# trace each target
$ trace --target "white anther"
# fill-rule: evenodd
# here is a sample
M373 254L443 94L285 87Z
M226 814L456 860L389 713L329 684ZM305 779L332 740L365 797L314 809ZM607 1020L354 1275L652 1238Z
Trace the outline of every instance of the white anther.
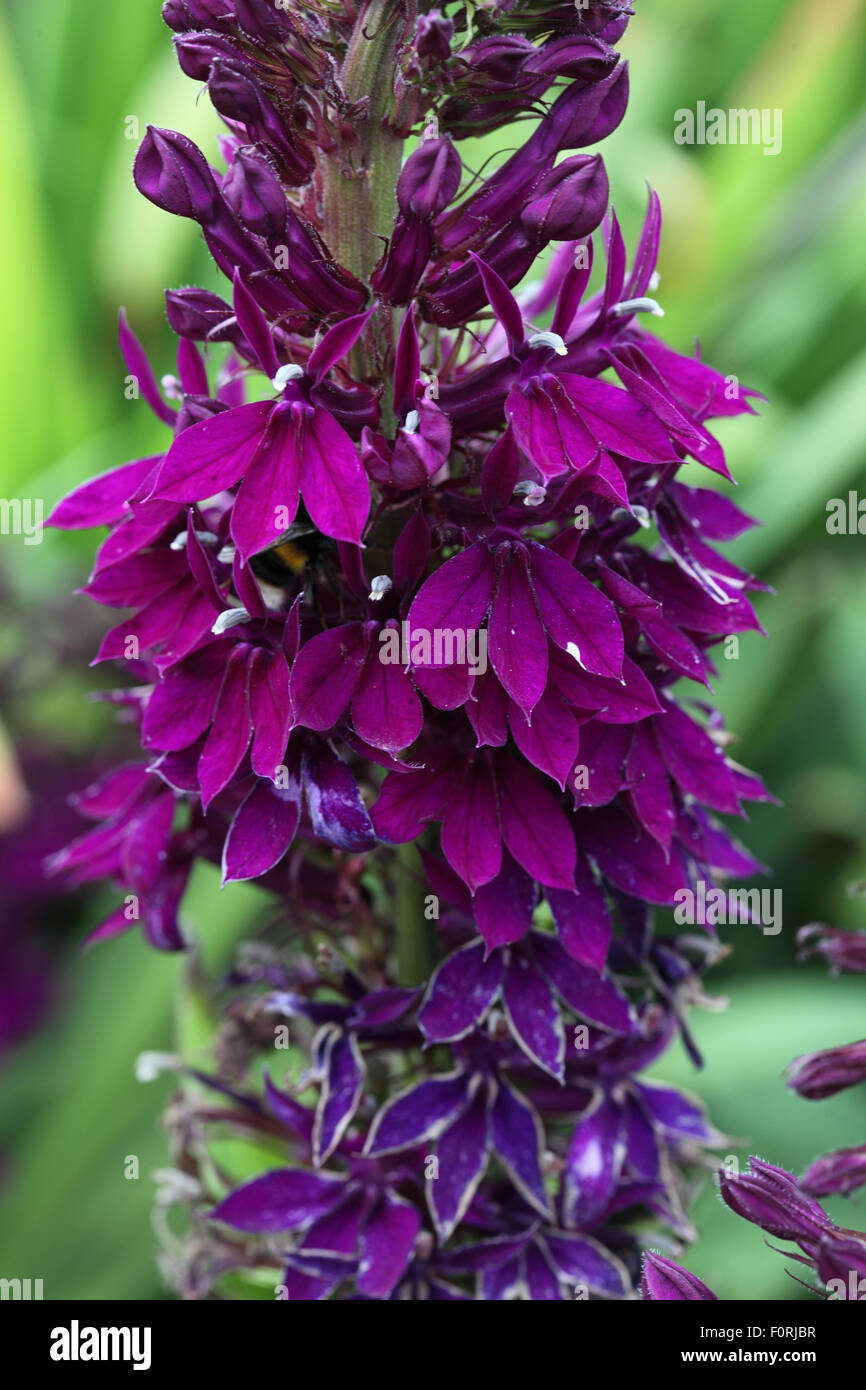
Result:
M653 293L658 289L661 282L660 274L656 271L653 271L650 278L648 287Z
M251 617L247 610L241 607L226 609L218 615L212 626L211 631L214 635L221 635L235 626L249 622Z
M295 380L304 375L304 370L299 364L284 364L279 368L271 383L274 390L278 391L282 391L288 382Z
M613 306L611 312L615 314L623 316L635 313L646 312L657 317L664 317L664 311L655 299L647 297L641 297L623 301Z
M567 356L568 349L562 337L554 332L544 331L530 336L528 342L530 348L548 347L553 349L558 356Z
M172 374L164 374L161 379L161 384L163 392L169 399L178 400L183 400L183 392L181 384L177 377Z
M514 490L514 495L523 497L524 506L534 507L542 504L546 497L546 489L541 485L530 480L525 480L517 483Z
M228 542L221 548L216 557L218 562L225 564L232 564L236 553L236 547Z
M419 411L414 409L408 412L403 428L404 432L409 434L413 434L418 432L420 425L420 415Z
M187 545L188 537L187 531L182 531L174 538L170 544L171 551L181 551L185 549ZM195 534L200 541L204 544L215 544L218 540L217 535L213 532L201 530L196 530Z
M134 1071L136 1080L143 1083L149 1083L167 1071L177 1070L181 1064L181 1059L176 1054L172 1053L153 1051L146 1051L139 1054L135 1060Z
M391 590L393 586L391 578L386 575L377 575L371 581L371 588L368 596L369 602L378 602Z

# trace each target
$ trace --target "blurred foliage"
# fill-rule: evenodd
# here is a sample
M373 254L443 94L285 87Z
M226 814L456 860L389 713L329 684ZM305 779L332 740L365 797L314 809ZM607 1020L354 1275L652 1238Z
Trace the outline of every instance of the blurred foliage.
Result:
M633 246L650 179L666 209L658 296L665 309L664 337L686 350L697 332L707 360L768 396L758 418L726 422L721 430L742 505L764 524L731 550L776 588L758 602L769 640L747 635L737 660L722 661L716 690L744 763L759 769L785 806L757 810L744 835L784 892L784 926L778 937L722 928L735 951L710 982L731 1006L696 1019L707 1068L696 1074L680 1053L657 1068L705 1099L739 1159L751 1150L797 1170L822 1150L866 1139L866 1107L857 1091L811 1108L785 1091L781 1068L796 1053L845 1041L861 1033L862 981L829 981L818 966L794 970L794 930L809 919L864 926L865 903L846 890L866 875L866 624L864 538L827 535L826 503L853 490L866 497L866 344L864 338L866 211L866 0L701 0L644 0L621 46L632 62L632 100L625 123L604 146L616 209ZM158 212L134 192L131 159L147 120L185 130L214 155L217 120L176 66L157 0L132 0L94 12L93 0L8 0L0 20L0 107L5 153L0 175L0 251L5 269L6 330L1 339L3 496L43 497L47 507L84 477L162 446L162 432L142 402L126 403L114 324L122 302L160 373L172 369L171 340L161 308L164 285L217 282L193 228ZM162 1296L153 1256L150 1171L168 1161L158 1119L172 1082L141 1088L131 1074L138 1051L172 1046L171 1004L188 966L152 954L136 936L80 956L74 946L98 917L90 900L85 921L74 903L61 924L68 945L57 948L62 998L49 1025L2 1064L0 1137L7 1211L0 1253L2 1274L45 1278L47 1297L150 1299ZM22 664L35 667L34 689L14 689L4 718L18 738L48 738L72 757L99 749L108 728L106 709L82 702L100 674L32 658L47 632L30 620L20 640ZM695 1212L703 1236L688 1262L726 1298L804 1296L759 1236L720 1205L709 1186ZM3 581L27 612L49 612L85 579L93 538L50 534L38 548L0 539ZM700 100L708 106L778 108L783 112L783 145L774 158L757 146L677 146L674 113ZM255 890L218 891L215 872L200 871L187 908L210 969L219 970L236 941L265 911ZM62 620L92 632L93 616L80 598ZM465 149L473 168L496 151L487 143ZM141 1161L138 1182L122 1176L129 1154ZM863 1203L846 1222L865 1225Z

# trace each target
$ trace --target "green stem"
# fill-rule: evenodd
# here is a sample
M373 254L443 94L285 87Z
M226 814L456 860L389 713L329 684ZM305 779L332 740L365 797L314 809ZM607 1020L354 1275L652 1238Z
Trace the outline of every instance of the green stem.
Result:
M395 909L397 940L397 972L400 983L409 986L424 983L432 974L436 964L436 922L425 917L425 887L415 846L407 843L397 849L397 884L395 896Z
M362 114L352 121L357 139L346 151L326 157L323 166L324 232L329 247L341 264L366 283L384 247L381 238L391 236L396 212L396 187L402 160L403 140L388 123L394 88L394 57L404 18L403 0L368 0L361 8L340 74L341 84L350 103L367 102ZM392 343L392 315L386 310L378 310L357 348L353 365L358 376L370 378L380 373Z
M383 250L383 239L391 236L396 214L396 188L402 161L403 140L388 120L394 92L395 52L406 21L406 0L367 0L361 7L340 73L340 82L350 103L366 102L361 115L352 121L357 139L341 153L328 156L323 162L324 235L329 247L340 263L366 283ZM425 888L416 852L411 844L398 848L395 900L398 976L402 984L419 984L428 978L435 966L436 925L425 917ZM382 426L387 432L392 428L390 382L382 381L393 344L393 315L387 307L380 305L350 359L354 376L383 383Z

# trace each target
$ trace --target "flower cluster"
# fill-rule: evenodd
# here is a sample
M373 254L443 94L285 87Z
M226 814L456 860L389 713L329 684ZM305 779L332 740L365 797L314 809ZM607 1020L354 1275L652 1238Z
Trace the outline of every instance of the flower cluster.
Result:
M193 1179L193 1220L187 1240L168 1253L167 1271L175 1288L188 1297L207 1295L226 1269L272 1270L271 1284L293 1301L338 1296L383 1299L633 1298L640 1273L640 1241L623 1221L638 1212L682 1242L693 1234L685 1210L691 1176L710 1162L705 1149L718 1139L697 1102L674 1088L641 1080L638 1073L665 1050L675 1029L674 1011L649 1002L633 1007L617 974L604 977L574 961L552 936L535 931L519 947L497 948L486 958L468 920L454 916L446 926L454 947L425 988L373 987L326 949L312 962L288 962L261 948L234 971L213 1074L193 1073L191 1089L170 1110L177 1169ZM285 1162L232 1189L225 1170L200 1162L226 1128L236 1142L269 1136ZM275 1035L293 1054L291 1086L258 1080L260 1063L273 1066ZM217 1111L202 1088L229 1099ZM189 1200L189 1182L176 1196Z
M101 822L54 861L73 878L113 877L125 900L95 934L108 937L140 920L154 946L182 948L178 911L193 862L220 862L225 882L254 879L293 905L301 934L313 917L341 923L358 977L327 1004L292 987L290 1014L321 1023L309 1075L323 1089L314 1115L269 1091L271 1111L314 1166L271 1176L225 1200L219 1217L247 1232L297 1231L298 1286L322 1297L350 1278L360 1296L439 1296L453 1274L481 1272L483 1297L559 1297L564 1280L623 1297L634 1276L633 1239L617 1227L606 1254L578 1255L575 1244L638 1205L686 1235L675 1170L681 1144L710 1138L690 1103L634 1079L678 1027L711 951L653 936L651 910L697 882L761 869L716 818L768 797L759 779L730 760L717 716L703 700L673 693L681 678L709 688L714 643L760 626L747 596L759 584L714 549L753 523L719 491L679 480L687 461L730 477L708 420L752 411L750 390L648 333L641 319L662 314L654 295L662 214L655 194L629 258L596 145L623 119L628 75L614 48L630 11L616 0L577 6L518 0L416 13L400 0L272 5L262 0L166 0L181 67L204 85L226 126L220 171L183 134L150 128L134 162L137 188L161 209L194 220L231 290L169 290L166 315L178 338L177 372L159 379L123 317L119 342L141 394L172 433L164 451L87 482L55 509L57 527L109 526L86 592L99 603L132 611L107 634L96 660L128 662L136 683L113 697L140 723L144 762L118 770L82 797L80 810ZM462 138L532 115L533 134L493 172L472 174L459 153ZM390 1095L398 1058L375 1068L381 1108L364 1111L367 1049L411 1057L411 1089ZM422 1001L412 993L428 921L438 920L445 953ZM419 1153L435 1141L441 1176L428 1188L429 1229L411 1196ZM401 950L416 963L394 979L393 903L401 899ZM591 1026L585 1051L564 1046L572 1015ZM551 1118L579 1120L565 1144L542 1137ZM372 948L360 935L368 912L381 939ZM427 885L399 849L417 846ZM451 1251L451 1236L468 1220L472 1238ZM421 1233L427 1264L411 1263Z

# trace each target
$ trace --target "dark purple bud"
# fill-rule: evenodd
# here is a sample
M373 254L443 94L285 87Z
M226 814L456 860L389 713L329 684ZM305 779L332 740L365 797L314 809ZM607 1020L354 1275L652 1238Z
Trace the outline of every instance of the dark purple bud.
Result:
M866 1295L866 1234L834 1228L824 1234L821 1240L817 1258L817 1269L820 1279L828 1286L833 1280L836 1286L830 1289L839 1299L861 1301Z
M311 171L313 162L308 150L299 141L291 142L287 139L284 123L254 77L237 64L217 58L211 67L208 88L214 106L225 119L245 125L252 140L268 144L278 157L287 180L293 183L305 182Z
M392 235L388 251L371 276L371 284L376 291L384 296L393 304L405 304L410 301L427 266L432 248L432 231L429 223L411 219L399 218Z
M398 205L404 216L426 220L443 211L451 201L459 188L461 173L461 160L450 139L444 137L426 141L409 156L400 175L397 186Z
M452 21L442 16L439 10L434 9L418 18L416 29L416 49L419 56L432 62L444 62L451 56L451 42L454 32L454 25Z
M803 1056L793 1060L788 1068L788 1086L803 1098L814 1100L822 1099L866 1080L866 1039L854 1043Z
M803 1192L793 1175L752 1156L749 1161L751 1171L735 1177L720 1171L720 1189L723 1199L734 1212L778 1238L813 1243L826 1231L833 1228L833 1224L821 1207Z
M291 34L291 22L284 8L270 0L233 0L231 7L235 11L237 26L245 36L253 39L272 43L281 41ZM224 3L223 9L229 8Z
M798 961L803 961L817 955L826 959L834 973L844 971L855 973L866 973L866 931L848 930L814 923L803 927L797 932Z
M607 75L618 62L618 56L604 41L582 35L567 35L561 38L555 39L538 49L533 46L532 55L525 64L525 71L552 77L561 76L588 81L598 81Z
M821 1157L811 1164L801 1178L801 1187L815 1198L836 1193L848 1194L866 1184L866 1145L856 1148L842 1149Z
M583 84L576 82L570 85L557 100L535 134L549 143L554 143L557 150L578 148L599 142L616 129L624 116L628 98L628 75L627 64L623 63L601 82Z
M566 159L541 180L521 214L521 224L531 236L544 241L577 239L587 235L600 224L607 206L609 191L608 179L601 155L583 156L578 155Z
M246 146L239 149L222 183L223 193L229 205L240 219L252 232L267 238L278 239L284 235L287 216L287 199L279 179L267 159L252 146Z
M253 358L253 350L247 342L235 318L233 310L227 302L211 292L195 287L165 291L166 315L171 327L181 338L199 342L231 342L241 356Z
M219 58L238 58L238 51L227 37L210 33L191 32L183 34L175 39L175 48L181 70L194 81L207 81L212 63Z
M212 102L219 113L229 120L248 125L264 122L268 103L256 81L241 65L241 55L235 53L230 60L221 59L215 63L210 75L209 90Z
M643 1300L656 1301L707 1300L716 1300L716 1295L696 1276L673 1261L658 1255L648 1250L644 1256L641 1286Z
M233 27L231 7L225 0L165 0L162 9L162 18L169 27L179 33L203 29L215 30L221 32L231 32Z
M189 217L201 223L211 218L220 204L219 192L205 157L193 142L180 133L149 127L136 155L134 165L134 180L140 192L157 206L176 215Z

